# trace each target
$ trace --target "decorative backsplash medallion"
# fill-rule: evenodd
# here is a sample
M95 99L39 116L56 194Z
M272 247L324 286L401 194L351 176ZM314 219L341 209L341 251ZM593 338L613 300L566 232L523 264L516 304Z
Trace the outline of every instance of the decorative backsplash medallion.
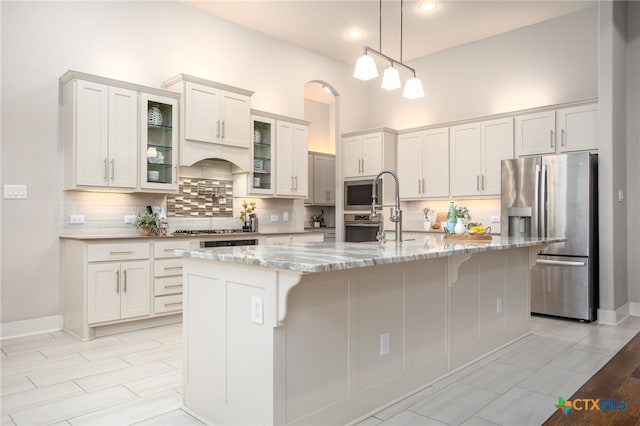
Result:
M233 192L232 181L228 180L216 180L201 178L191 178L181 177L179 180L179 194L172 194L167 196L167 215L177 217L232 217L233 213L233 202L232 198Z

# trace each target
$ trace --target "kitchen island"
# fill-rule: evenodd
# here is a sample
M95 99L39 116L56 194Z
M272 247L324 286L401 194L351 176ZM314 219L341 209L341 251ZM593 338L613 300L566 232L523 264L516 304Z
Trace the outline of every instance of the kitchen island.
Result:
M529 333L529 276L537 251L546 244L564 240L546 238L508 240L495 237L490 241L448 242L439 237L428 236L404 243L319 243L189 250L175 251L184 257L184 324L185 346L184 369L184 405L191 413L212 424L346 424L423 388L433 381Z

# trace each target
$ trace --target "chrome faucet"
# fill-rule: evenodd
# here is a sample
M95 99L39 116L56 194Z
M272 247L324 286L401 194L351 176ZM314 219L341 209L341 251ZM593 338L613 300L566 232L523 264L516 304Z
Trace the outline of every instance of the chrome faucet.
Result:
M402 211L400 207L399 186L399 180L397 174L390 170L383 170L374 179L372 190L372 199L371 216L374 217L386 207L390 207L391 211L390 220L395 223L395 242L402 242ZM377 205L377 185L378 181L383 174L390 174L393 178L395 182L395 205L385 205L383 204ZM381 221L380 229L376 238L382 242L384 239L384 220Z

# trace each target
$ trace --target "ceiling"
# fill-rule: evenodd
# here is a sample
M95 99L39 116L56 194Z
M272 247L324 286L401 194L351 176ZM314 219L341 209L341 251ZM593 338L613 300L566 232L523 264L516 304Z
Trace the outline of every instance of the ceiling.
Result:
M291 44L296 45L348 64L354 64L365 44L380 51L379 18L379 0L340 1L322 0L296 0L282 1L260 0L181 0L189 5L237 24ZM383 0L382 5L382 52L398 60L407 61L456 46L492 36L580 10L595 5L595 1L574 1L570 0L552 1L523 1L439 0L437 8L429 12L419 10L417 0L405 0L403 6L403 51L400 55L400 0ZM348 32L354 29L362 31L363 35L360 39L349 39Z

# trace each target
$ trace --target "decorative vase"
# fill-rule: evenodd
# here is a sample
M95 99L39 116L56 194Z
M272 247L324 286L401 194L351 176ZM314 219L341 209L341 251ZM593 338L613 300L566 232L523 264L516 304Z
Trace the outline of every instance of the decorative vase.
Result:
M262 138L262 136L260 130L254 130L254 143L260 143Z
M424 221L423 219L423 230L428 231L430 230L431 226L431 221L425 219Z
M161 126L163 118L161 113L158 107L154 106L149 110L148 115L148 124L157 126Z
M463 222L463 219L461 218L457 218L457 222L454 228L455 235L456 234L463 234L466 232L466 228Z
M314 228L319 228L320 226L320 222L313 222Z
M151 227L142 227L144 228L140 228L140 235L144 236L148 236L151 235L152 229Z

